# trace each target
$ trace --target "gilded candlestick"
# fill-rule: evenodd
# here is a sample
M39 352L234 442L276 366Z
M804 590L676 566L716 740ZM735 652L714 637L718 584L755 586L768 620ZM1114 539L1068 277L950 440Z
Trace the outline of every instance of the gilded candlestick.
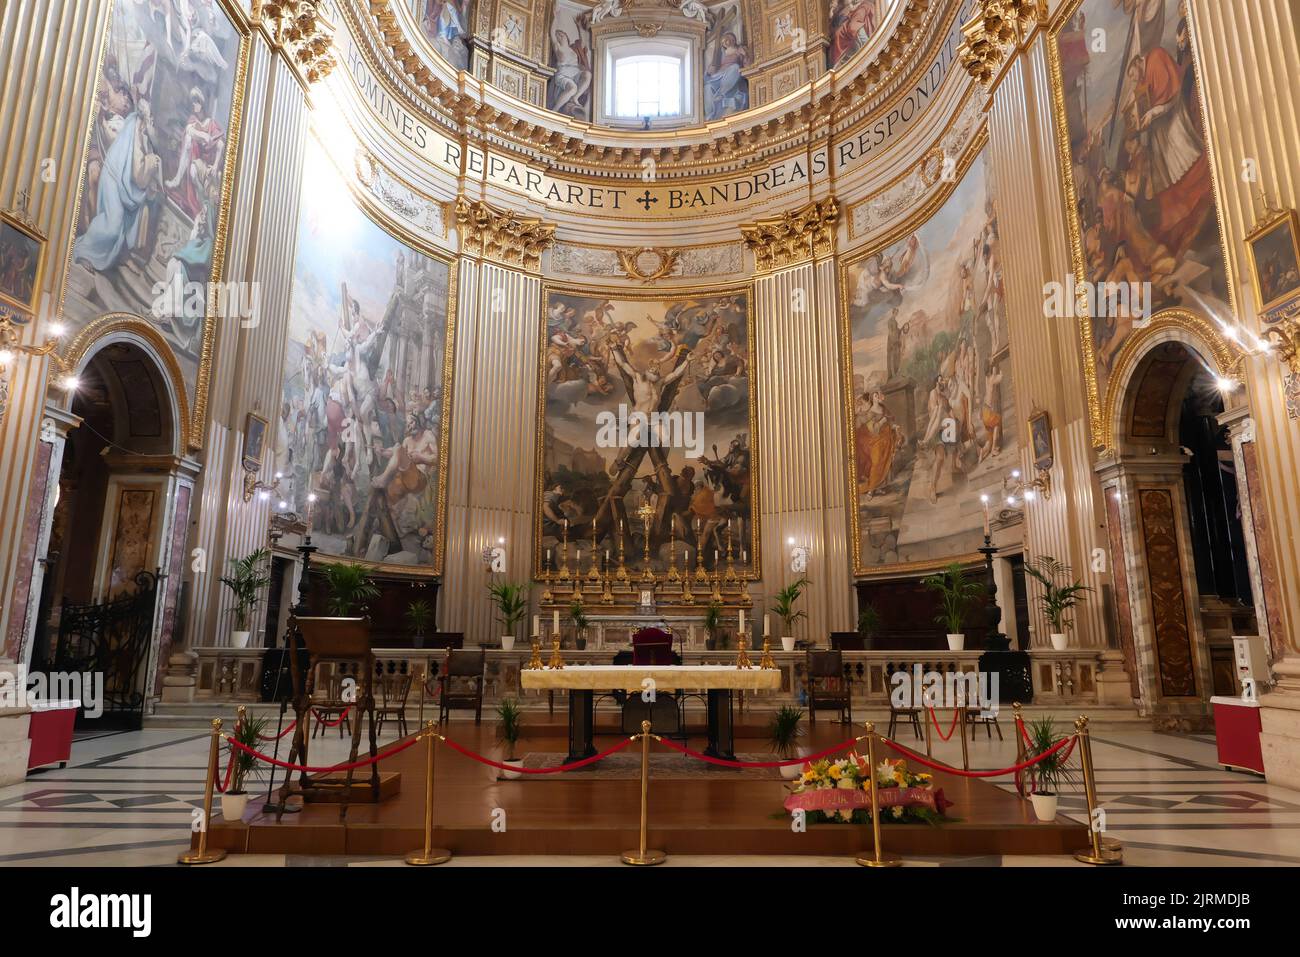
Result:
M671 582L677 582L683 578L676 567L675 541L675 528L676 518L675 514L670 522L670 562L667 574L667 580Z
M562 559L558 575L559 580L564 581L568 581L571 577L568 561L568 542L567 538L568 524L566 520L563 526L561 551Z
M708 576L703 566L701 556L703 549L702 539L697 528L697 547L695 555L695 568L694 577L696 582L704 584L708 583Z
M722 603L723 597L720 590L720 578L716 571L711 578L712 590L710 597L711 601Z
M691 576L687 573L681 577L682 583L681 602L686 605L691 605L695 604L696 599L694 594L691 589Z
M740 669L751 669L753 665L748 653L749 640L747 634L742 632L737 637L738 650L736 662L736 667Z
M526 666L526 670L541 670L543 666L540 649L541 645L540 637L534 636L531 642L531 656Z
M770 637L765 637L763 641L761 658L759 668L767 670L776 670L777 666L771 652L771 642ZM747 637L744 642L748 643Z
M619 527L618 550L618 567L616 571L616 578L619 582L624 583L629 581L629 575L625 563L625 548L624 529L622 520L620 520Z
M557 670L565 668L564 661L562 657L560 649L561 645L561 638L557 633L552 640L552 654L547 666L548 668Z
M612 577L608 571L607 565L603 579L603 588L602 595L600 600L602 604L611 605L614 603L614 596L611 589L611 581Z
M601 575L599 567L599 557L597 545L597 535L595 522L593 519L592 536L592 557L591 566L587 574L588 580L595 584L599 584L601 579Z

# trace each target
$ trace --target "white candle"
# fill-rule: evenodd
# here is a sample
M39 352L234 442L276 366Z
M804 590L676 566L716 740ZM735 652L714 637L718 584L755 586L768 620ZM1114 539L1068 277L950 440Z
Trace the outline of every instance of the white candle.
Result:
M745 613L743 608L739 610L739 630L743 633L745 629Z
M763 634L765 638L770 636L770 615L765 613L764 615L763 628Z
M551 563L551 550L547 548L545 555L545 565L549 567Z
M540 635L540 616L535 614L532 619L532 635Z
M553 629L553 633L558 634L560 627L560 612L554 609L553 614L552 625Z
M747 551L742 549L742 564L747 563Z
M714 552L714 561L715 565L717 564L719 557L719 553L717 549L715 549Z
M605 549L605 563L608 564L610 557L610 553L609 549Z
M581 548L576 549L576 558L578 563L582 562L581 561Z

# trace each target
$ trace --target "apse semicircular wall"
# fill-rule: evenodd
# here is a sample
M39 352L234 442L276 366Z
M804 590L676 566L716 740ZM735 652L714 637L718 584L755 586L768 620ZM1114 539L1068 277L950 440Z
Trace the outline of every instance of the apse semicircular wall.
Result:
M401 240L375 223L355 202L343 180L320 149L308 150L304 171L276 457L283 498L309 523L312 540L322 554L435 575L442 573L455 299L455 277L449 259Z

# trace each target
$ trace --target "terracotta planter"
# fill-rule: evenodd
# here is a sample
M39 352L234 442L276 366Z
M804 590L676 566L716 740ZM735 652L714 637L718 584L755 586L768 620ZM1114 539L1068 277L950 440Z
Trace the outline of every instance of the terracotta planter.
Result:
M1054 650L1060 651L1067 650L1069 644L1067 635L1063 633L1051 633L1050 637L1051 645Z
M1049 823L1055 821L1057 814L1058 798L1057 794L1034 793L1030 797L1038 821Z
M964 650L964 634L958 633L951 633L946 635L949 650L956 651Z
M237 822L241 820L247 808L250 798L248 794L238 794L222 793L220 797L220 805L223 818L228 822Z
M784 766L779 769L783 778L787 780L795 780L802 774L803 768L803 764L792 765ZM810 752L808 748L804 747L798 747L792 757L806 757Z

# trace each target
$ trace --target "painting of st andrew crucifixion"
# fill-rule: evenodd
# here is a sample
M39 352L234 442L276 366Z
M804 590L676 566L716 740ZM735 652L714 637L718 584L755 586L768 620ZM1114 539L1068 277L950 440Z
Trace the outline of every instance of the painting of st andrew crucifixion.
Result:
M594 553L600 565L616 569L621 539L629 567L641 568L648 541L652 569L663 571L674 559L679 568L694 566L697 549L704 568L724 567L729 543L737 573L748 573L757 561L752 522L756 510L751 328L748 289L687 298L610 298L577 291L548 289L544 299L545 320L541 380L542 445L539 457L539 530L536 560L539 570L555 567L567 528L571 562L582 548L584 571Z

